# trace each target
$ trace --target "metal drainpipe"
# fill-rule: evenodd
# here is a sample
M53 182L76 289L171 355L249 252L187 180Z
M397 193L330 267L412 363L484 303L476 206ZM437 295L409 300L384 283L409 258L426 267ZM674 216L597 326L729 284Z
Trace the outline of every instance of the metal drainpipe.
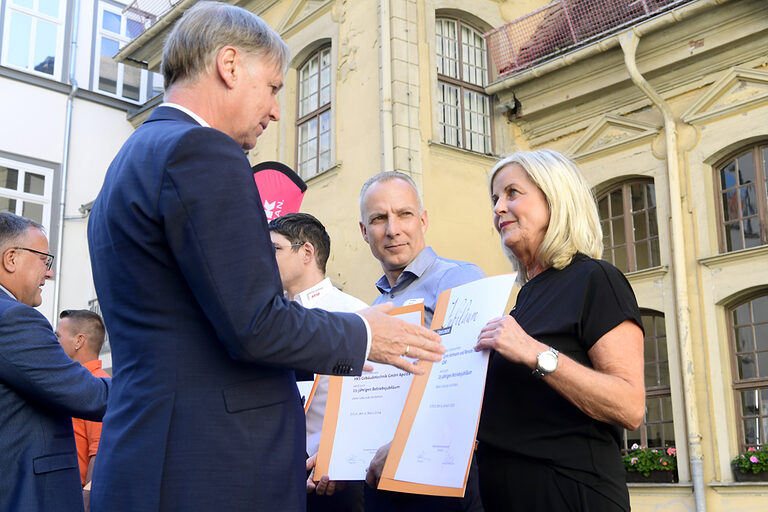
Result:
M680 349L688 440L688 445L696 512L706 512L705 487L703 476L703 460L698 413L696 407L692 348L690 337L690 315L684 253L682 247L678 248L672 246L672 265L677 307L677 331ZM659 109L663 113L666 145L667 173L670 199L671 237L672 241L683 240L682 208L677 131L677 121L669 105L652 87L641 74L636 64L636 51L640 39L633 29L621 34L618 40L624 53L625 65L633 82Z
M75 76L76 63L77 37L79 24L80 0L74 0L73 7L73 21L71 33L69 76L69 81L72 87L67 99L64 138L64 142L60 180L58 222L57 231L58 239L55 262L54 295L54 306L53 310L54 322L58 316L61 290L61 272L63 248L63 236L65 216L66 190L67 185L69 149L71 137L71 130L73 102L78 89L78 85Z
M394 169L393 115L392 104L392 76L390 0L379 0L379 21L380 25L379 38L379 51L381 70L381 84L380 93L381 113L380 117L381 129L381 171L390 171Z

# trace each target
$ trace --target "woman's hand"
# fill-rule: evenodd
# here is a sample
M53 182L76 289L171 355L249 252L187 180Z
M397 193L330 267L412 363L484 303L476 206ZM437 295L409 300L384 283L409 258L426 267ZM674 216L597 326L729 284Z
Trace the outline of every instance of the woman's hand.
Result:
M548 346L537 341L526 333L513 317L508 316L491 319L482 330L478 337L478 341L475 347L476 351L492 348L508 360L526 365L532 369L536 366L538 353L547 350Z

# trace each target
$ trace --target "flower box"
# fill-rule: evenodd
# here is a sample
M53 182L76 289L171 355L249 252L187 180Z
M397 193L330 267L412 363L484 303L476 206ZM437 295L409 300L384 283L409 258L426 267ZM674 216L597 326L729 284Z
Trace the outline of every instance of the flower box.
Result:
M755 473L750 471L745 473L732 464L733 475L736 482L768 482L768 472L763 472Z
M627 471L627 483L678 483L678 476L677 471L657 470L655 471L651 471L648 476L644 476L643 473L635 471Z

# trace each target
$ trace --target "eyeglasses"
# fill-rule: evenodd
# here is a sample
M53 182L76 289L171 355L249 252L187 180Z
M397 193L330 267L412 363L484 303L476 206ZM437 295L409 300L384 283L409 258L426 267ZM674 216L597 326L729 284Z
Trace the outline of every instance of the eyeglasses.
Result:
M47 270L50 270L52 266L54 258L54 255L53 255L32 249L24 247L13 247L14 249L21 250L25 250L46 257L45 263Z
M282 246L275 244L274 243L273 247L275 251L282 249L285 249L289 247L299 247L304 245L304 242L300 243L295 243L283 246Z

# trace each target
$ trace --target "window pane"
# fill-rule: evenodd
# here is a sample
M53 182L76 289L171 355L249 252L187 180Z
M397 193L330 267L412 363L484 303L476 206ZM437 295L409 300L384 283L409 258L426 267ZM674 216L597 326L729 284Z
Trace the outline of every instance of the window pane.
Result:
M110 12L105 10L103 13L102 28L109 31L119 35L121 34L121 16L118 14Z
M9 211L16 214L16 200L4 197L0 197L0 211Z
M60 8L61 0L38 0L38 11L46 15L50 16L54 18L59 18L60 12Z
M658 376L657 367L655 364L645 364L645 387L654 387L659 385L659 380Z
M18 186L18 170L2 166L0 166L0 187L7 188L7 189L16 190Z
M757 298L751 301L752 310L753 314L753 322L758 323L768 322L768 294Z
M99 68L99 89L113 94L117 94L117 83L118 65L112 58L119 49L119 42L105 37L104 37L101 40L101 54Z
M622 190L620 189L615 191L610 194L610 214L615 217L618 216L623 215L623 203Z
M134 66L129 66L123 65L123 87L122 94L125 98L137 101L140 99L141 76L142 74L140 69Z
M44 176L28 172L25 175L24 192L39 195L44 195L44 190L45 178Z
M626 250L626 246L621 246L614 249L614 259L615 257L614 265L618 268L624 273L629 272L627 254Z
M724 198L723 203L724 220L727 221L733 220L738 218L738 213L739 209L738 204L738 195L736 190L732 190L723 194Z
M604 220L609 217L608 206L608 201L607 197L604 197L598 201L599 219Z
M659 383L660 386L670 386L669 377L669 373L668 362L663 361L659 363L659 374L660 378Z
M452 86L444 83L439 83L438 87L439 99L439 121L441 130L440 137L440 141L444 143L460 147L459 107L460 103L458 88Z
M35 203L27 202L23 202L22 215L27 218L39 223L42 224L43 220L43 205Z
M646 240L649 236L648 231L646 226L645 217L645 212L633 214L634 240Z
M436 51L437 73L454 78L459 78L457 62L458 56L458 46L456 22L452 20L437 20L436 21Z
M742 249L743 247L741 236L740 226L739 223L732 223L725 226L726 232L726 246L728 251L733 251Z
M739 184L750 184L755 182L755 173L753 152L751 151L743 155L738 158L737 162L739 174Z
M768 352L757 352L757 373L758 377L763 378L768 377Z
M20 67L28 68L29 62L31 35L32 19L28 16L11 11L8 57L9 64Z
M742 352L751 351L755 350L755 346L752 327L748 326L746 327L740 327L735 330L736 344L736 348L737 352Z
M649 229L650 233L649 233L651 237L658 237L658 227L656 213L656 208L649 210L648 214L649 222Z
M756 247L761 245L760 234L760 226L757 217L753 217L744 221L743 222L743 226L744 244L745 248Z
M650 241L651 247L651 267L656 267L661 265L660 260L660 256L659 243L658 238L655 238Z
M749 354L743 355L737 355L738 369L739 379L751 379L756 377L755 361L753 352Z
M624 219L620 217L612 221L612 231L614 244L619 245L624 244L626 240L625 234L624 223Z
M37 20L36 27L36 36L34 58L34 70L53 75L54 70L58 28L55 24Z
M768 351L768 323L761 324L755 325L754 329L754 333L756 346L756 350L761 351Z
M735 162L729 162L721 171L721 187L723 191L727 189L735 186L737 182L736 177L736 171Z
M650 268L651 264L649 256L649 245L648 241L644 241L635 244L636 270L640 270Z
M162 74L153 72L151 75L152 77L152 83L151 87L152 87L151 97L161 94L164 90L164 78Z
M751 303L747 302L734 309L733 314L733 319L734 325L741 325L748 324L752 323L752 317L750 311L750 304Z
M138 21L128 18L126 21L127 36L132 39L136 37L142 33L144 28L142 24Z
M645 209L644 193L644 184L633 184L630 186L631 206L633 212L638 211Z
M757 206L755 192L755 185L750 185L740 188L740 199L742 207L742 216L746 217L757 214Z
M33 0L13 0L13 4L30 9L33 9Z

